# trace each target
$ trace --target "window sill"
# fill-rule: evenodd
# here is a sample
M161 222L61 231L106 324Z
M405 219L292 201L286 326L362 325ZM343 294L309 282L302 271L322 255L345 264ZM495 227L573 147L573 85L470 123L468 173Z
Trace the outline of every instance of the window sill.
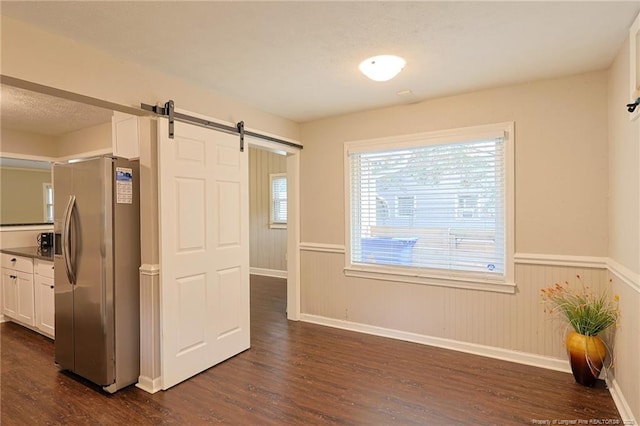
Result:
M287 224L285 223L271 223L270 225L269 223L269 228L272 229L287 229Z
M472 278L453 277L431 276L409 269L405 271L390 267L370 267L359 265L352 265L344 268L345 276L399 282L455 288L511 294L516 294L516 283L508 283L487 279L486 277Z

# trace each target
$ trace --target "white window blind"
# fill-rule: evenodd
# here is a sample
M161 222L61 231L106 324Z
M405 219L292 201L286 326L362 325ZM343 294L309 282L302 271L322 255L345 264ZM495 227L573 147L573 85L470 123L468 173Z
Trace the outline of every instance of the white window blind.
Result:
M350 175L350 255L352 264L392 265L401 267L479 273L497 277L505 275L506 261L505 212L507 180L505 170L505 137L485 137L437 143L417 142L397 148L391 146L354 149L348 152Z
M287 181L286 174L271 174L270 177L271 196L270 211L270 220L271 224L287 224Z

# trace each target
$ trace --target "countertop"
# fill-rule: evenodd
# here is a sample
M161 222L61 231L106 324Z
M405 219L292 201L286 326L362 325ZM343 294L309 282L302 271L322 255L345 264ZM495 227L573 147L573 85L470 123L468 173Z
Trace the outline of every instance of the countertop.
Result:
M41 250L40 247L34 246L32 247L6 248L0 249L0 253L10 254L12 255L44 260L49 261L54 261L53 250L49 250L45 251Z

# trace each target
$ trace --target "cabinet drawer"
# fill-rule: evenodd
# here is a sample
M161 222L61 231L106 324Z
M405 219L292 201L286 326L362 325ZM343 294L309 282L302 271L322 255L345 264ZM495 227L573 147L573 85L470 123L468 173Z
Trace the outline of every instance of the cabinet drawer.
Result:
M7 268L23 272L33 274L33 259L4 253L2 253L1 262L1 266Z
M44 261L39 259L35 259L34 273L43 277L54 278L54 266L53 262Z

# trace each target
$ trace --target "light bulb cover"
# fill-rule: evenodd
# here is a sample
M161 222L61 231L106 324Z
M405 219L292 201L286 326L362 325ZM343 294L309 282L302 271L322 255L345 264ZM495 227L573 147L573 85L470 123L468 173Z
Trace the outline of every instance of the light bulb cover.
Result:
M393 78L404 68L406 61L400 57L392 55L379 55L366 59L360 63L359 68L362 73L369 78L375 81L387 81Z

